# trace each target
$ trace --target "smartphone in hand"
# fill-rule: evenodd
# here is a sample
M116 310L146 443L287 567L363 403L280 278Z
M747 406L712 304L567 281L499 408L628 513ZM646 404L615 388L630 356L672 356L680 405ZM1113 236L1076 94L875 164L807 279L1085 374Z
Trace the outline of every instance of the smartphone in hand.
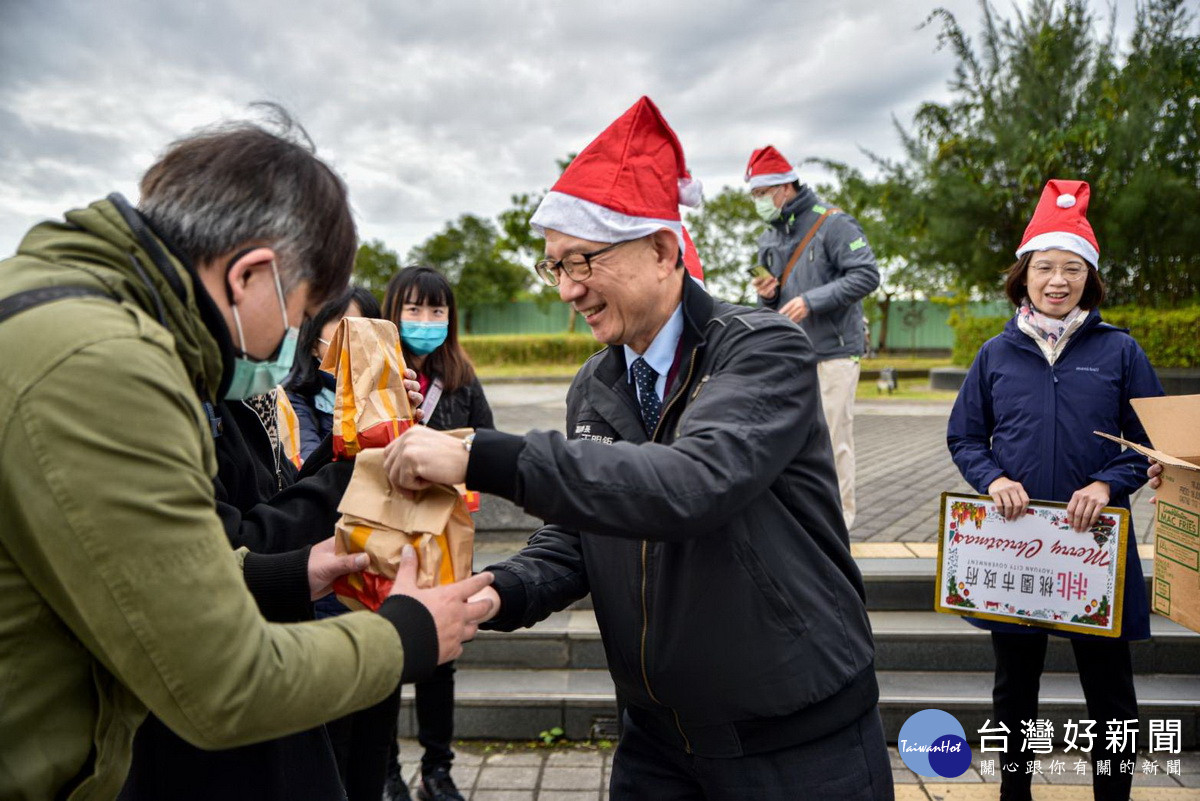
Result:
M755 265L746 271L754 278L771 278L772 274L764 267L760 265Z

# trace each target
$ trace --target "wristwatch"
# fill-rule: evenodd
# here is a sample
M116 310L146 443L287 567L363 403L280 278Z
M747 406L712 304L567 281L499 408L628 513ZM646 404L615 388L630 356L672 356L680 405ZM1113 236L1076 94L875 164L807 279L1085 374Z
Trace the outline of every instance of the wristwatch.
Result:
M465 450L470 453L476 434L473 432L464 437L461 441Z

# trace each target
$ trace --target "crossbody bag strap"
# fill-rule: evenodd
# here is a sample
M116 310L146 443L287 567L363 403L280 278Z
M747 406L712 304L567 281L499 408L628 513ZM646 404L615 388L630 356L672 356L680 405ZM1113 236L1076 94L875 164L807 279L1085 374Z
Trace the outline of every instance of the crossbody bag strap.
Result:
M817 219L801 241L791 256L779 280L779 286L783 288L800 257L819 229L830 216L841 211L836 208L828 208Z
M115 301L114 297L103 291L92 287L76 286L50 286L28 290L0 299L0 323L22 312L50 302L77 297L101 297Z

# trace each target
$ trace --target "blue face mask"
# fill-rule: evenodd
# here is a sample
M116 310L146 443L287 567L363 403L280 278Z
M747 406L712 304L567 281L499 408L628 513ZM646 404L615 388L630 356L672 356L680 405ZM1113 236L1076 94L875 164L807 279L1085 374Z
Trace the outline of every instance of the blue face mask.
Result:
M433 352L444 343L448 335L448 322L430 322L402 321L401 338L406 347L416 355L423 356Z
M334 410L335 396L335 390L325 387L318 392L314 399L314 406L318 411L331 414Z
M283 381L292 369L298 337L298 329L288 325L285 300L276 264L272 260L272 268L285 331L284 336L273 357L261 361L249 358L246 354L244 336L237 305L232 305L232 312L239 340L241 355L235 358L230 386L225 395L225 400L241 400L268 392Z

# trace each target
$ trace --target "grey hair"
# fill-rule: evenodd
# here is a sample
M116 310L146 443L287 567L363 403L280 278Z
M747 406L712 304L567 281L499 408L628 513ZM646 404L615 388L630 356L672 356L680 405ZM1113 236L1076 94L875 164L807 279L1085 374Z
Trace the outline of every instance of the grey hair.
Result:
M311 138L280 105L259 102L252 106L265 114L268 123L238 122L212 127L174 142L141 179L139 209L169 244L196 264L207 263L245 247L268 246L276 250L281 277L288 291L304 280L310 284L310 301L321 302L342 293L348 283L358 243L344 182L316 156Z

